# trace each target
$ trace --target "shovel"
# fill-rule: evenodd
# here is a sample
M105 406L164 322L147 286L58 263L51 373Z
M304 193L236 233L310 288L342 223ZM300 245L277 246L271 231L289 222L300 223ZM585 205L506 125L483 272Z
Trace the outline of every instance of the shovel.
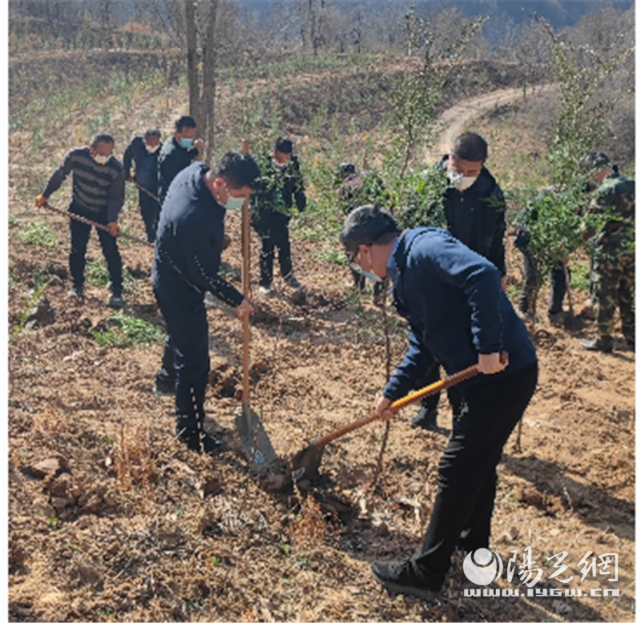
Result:
M94 227L105 231L110 232L109 227L68 211L64 211L49 204L50 203L46 203L42 206L49 210ZM117 237L122 237L153 248L154 244L143 239L120 231Z
M334 440L379 419L375 411L369 416L359 419L324 436L314 440L306 447L295 455L291 461L292 477L294 481L305 480L312 480L317 477L325 446ZM412 393L390 404L389 410L395 412L423 398L440 392L472 377L478 373L477 364L455 374Z
M277 460L277 456L258 414L251 410L249 395L250 391L249 366L249 351L250 335L249 314L243 314L242 320L243 332L243 384L242 407L235 419L235 424L241 443L249 461L251 470L255 472L265 472ZM243 295L248 301L250 296L250 278L249 274L250 260L249 199L245 198L242 209L242 283ZM248 153L248 146L244 140L242 152Z

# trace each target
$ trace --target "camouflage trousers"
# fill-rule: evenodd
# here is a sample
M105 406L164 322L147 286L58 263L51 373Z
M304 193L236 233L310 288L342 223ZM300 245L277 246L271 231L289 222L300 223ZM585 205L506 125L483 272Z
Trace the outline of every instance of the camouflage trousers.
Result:
M633 291L635 280L635 260L633 252L620 253L598 254L595 260L593 277L594 285L593 295L595 308L597 326L600 338L606 341L611 341L614 331L614 316L617 306L619 307L623 335L627 339L634 341L635 331L635 320L633 296Z

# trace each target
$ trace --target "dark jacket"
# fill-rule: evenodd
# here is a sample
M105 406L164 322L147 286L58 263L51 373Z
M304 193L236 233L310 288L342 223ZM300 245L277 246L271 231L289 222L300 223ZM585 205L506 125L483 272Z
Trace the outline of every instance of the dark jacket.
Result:
M223 244L225 208L216 202L204 180L204 175L209 169L207 164L199 161L189 166L177 175L168 192L161 213L157 232L152 277L154 289L167 288L177 296L192 297L201 301L205 292L210 291L221 300L234 308L243 301L243 296L234 286L218 275Z
M252 200L252 223L258 230L263 223L268 223L272 215L277 212L291 218L293 204L301 213L306 207L306 198L303 178L299 161L296 156L292 156L287 164L281 168L275 166L271 158L261 164L261 176L251 196Z
M472 251L447 232L437 228L418 228L404 232L397 241L387 266L387 273L393 284L394 300L397 310L409 323L411 331L409 345L405 358L385 388L384 395L393 401L407 394L435 360L442 364L449 376L477 363L478 355L506 351L509 355L509 365L500 375L508 375L536 362L536 353L525 326L516 314L512 305L502 290L499 270L486 259ZM479 381L478 377L467 382L470 386Z
M181 146L174 136L164 142L162 147L159 152L158 161L158 195L162 204L171 183L178 173L190 165L198 155L198 150L194 147L187 149Z
M99 164L94 160L88 147L83 147L70 150L66 155L61 165L54 171L41 195L48 198L60 187L69 174L73 172L72 185L72 201L90 218L101 221L116 222L120 211L124 203L125 192L123 167L114 156L104 165Z
M359 173L355 173L343 180L338 190L338 199L343 213L347 214L357 207L368 204L380 206L385 199L385 186L382 180L376 173L366 170Z
M505 212L506 206L504 196L497 182L488 170L484 167L474 184L462 193L453 187L449 187L445 192L444 207L448 231L467 246L492 262L499 270L502 276L506 275L504 237L505 229Z
M162 146L161 142L160 148L153 153L149 153L146 148L143 136L135 136L126 147L123 157L123 167L126 180L131 176L131 170L132 162L135 166L135 174L134 179L152 193L157 194L158 190L158 160ZM150 174L153 170L153 176Z

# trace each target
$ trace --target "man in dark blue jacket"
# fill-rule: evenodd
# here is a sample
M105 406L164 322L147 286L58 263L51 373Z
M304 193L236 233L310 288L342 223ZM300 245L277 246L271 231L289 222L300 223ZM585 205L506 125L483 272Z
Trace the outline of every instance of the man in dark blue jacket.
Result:
M158 196L158 153L162 146L160 129L154 127L146 128L144 135L134 137L126 147L123 158L123 167L127 181L133 181L139 186L139 202L141 214L144 223L148 241L154 243L160 207L159 202L151 195ZM132 161L135 166L135 176L131 176Z
M196 120L189 116L182 116L175 123L175 130L172 137L164 142L158 157L158 190L161 208L171 183L178 173L187 167L194 161L202 157L204 143L201 138L196 138L197 130Z
M410 343L404 359L385 388L376 409L382 421L394 417L388 406L414 388L417 380L437 360L450 375L476 364L481 374L455 387L458 407L449 441L439 465L438 488L431 518L422 545L410 558L397 562L374 561L371 568L376 580L391 591L430 600L440 592L455 547L469 552L488 547L497 479L496 469L505 443L527 407L537 382L537 357L523 322L518 317L502 289L500 271L489 261L468 248L450 234L437 228L418 228L400 233L396 223L389 213L371 206L356 208L346 219L340 237L352 266L378 279L391 278L396 309L410 324Z
M211 454L223 444L203 431L205 393L210 365L207 318L203 294L210 292L235 309L238 316L253 311L251 303L234 287L218 274L224 236L224 218L227 210L240 210L260 173L257 163L250 156L234 152L227 152L213 171L203 162L196 162L177 175L170 188L161 212L157 235L152 275L154 293L167 325L167 337L160 371L156 378L156 392L164 395L175 393L176 435L192 449Z

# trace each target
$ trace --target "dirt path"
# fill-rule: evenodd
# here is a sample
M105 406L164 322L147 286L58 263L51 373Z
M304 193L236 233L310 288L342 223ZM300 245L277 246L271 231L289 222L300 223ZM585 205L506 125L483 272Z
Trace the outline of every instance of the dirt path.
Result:
M474 119L495 107L511 103L523 97L523 91L519 88L500 89L478 97L471 98L461 102L446 110L439 118L437 122L439 129L434 148L427 153L427 162L433 162L443 154L448 153L456 137L464 131L467 124ZM550 89L553 85L544 85L537 88L537 93Z

